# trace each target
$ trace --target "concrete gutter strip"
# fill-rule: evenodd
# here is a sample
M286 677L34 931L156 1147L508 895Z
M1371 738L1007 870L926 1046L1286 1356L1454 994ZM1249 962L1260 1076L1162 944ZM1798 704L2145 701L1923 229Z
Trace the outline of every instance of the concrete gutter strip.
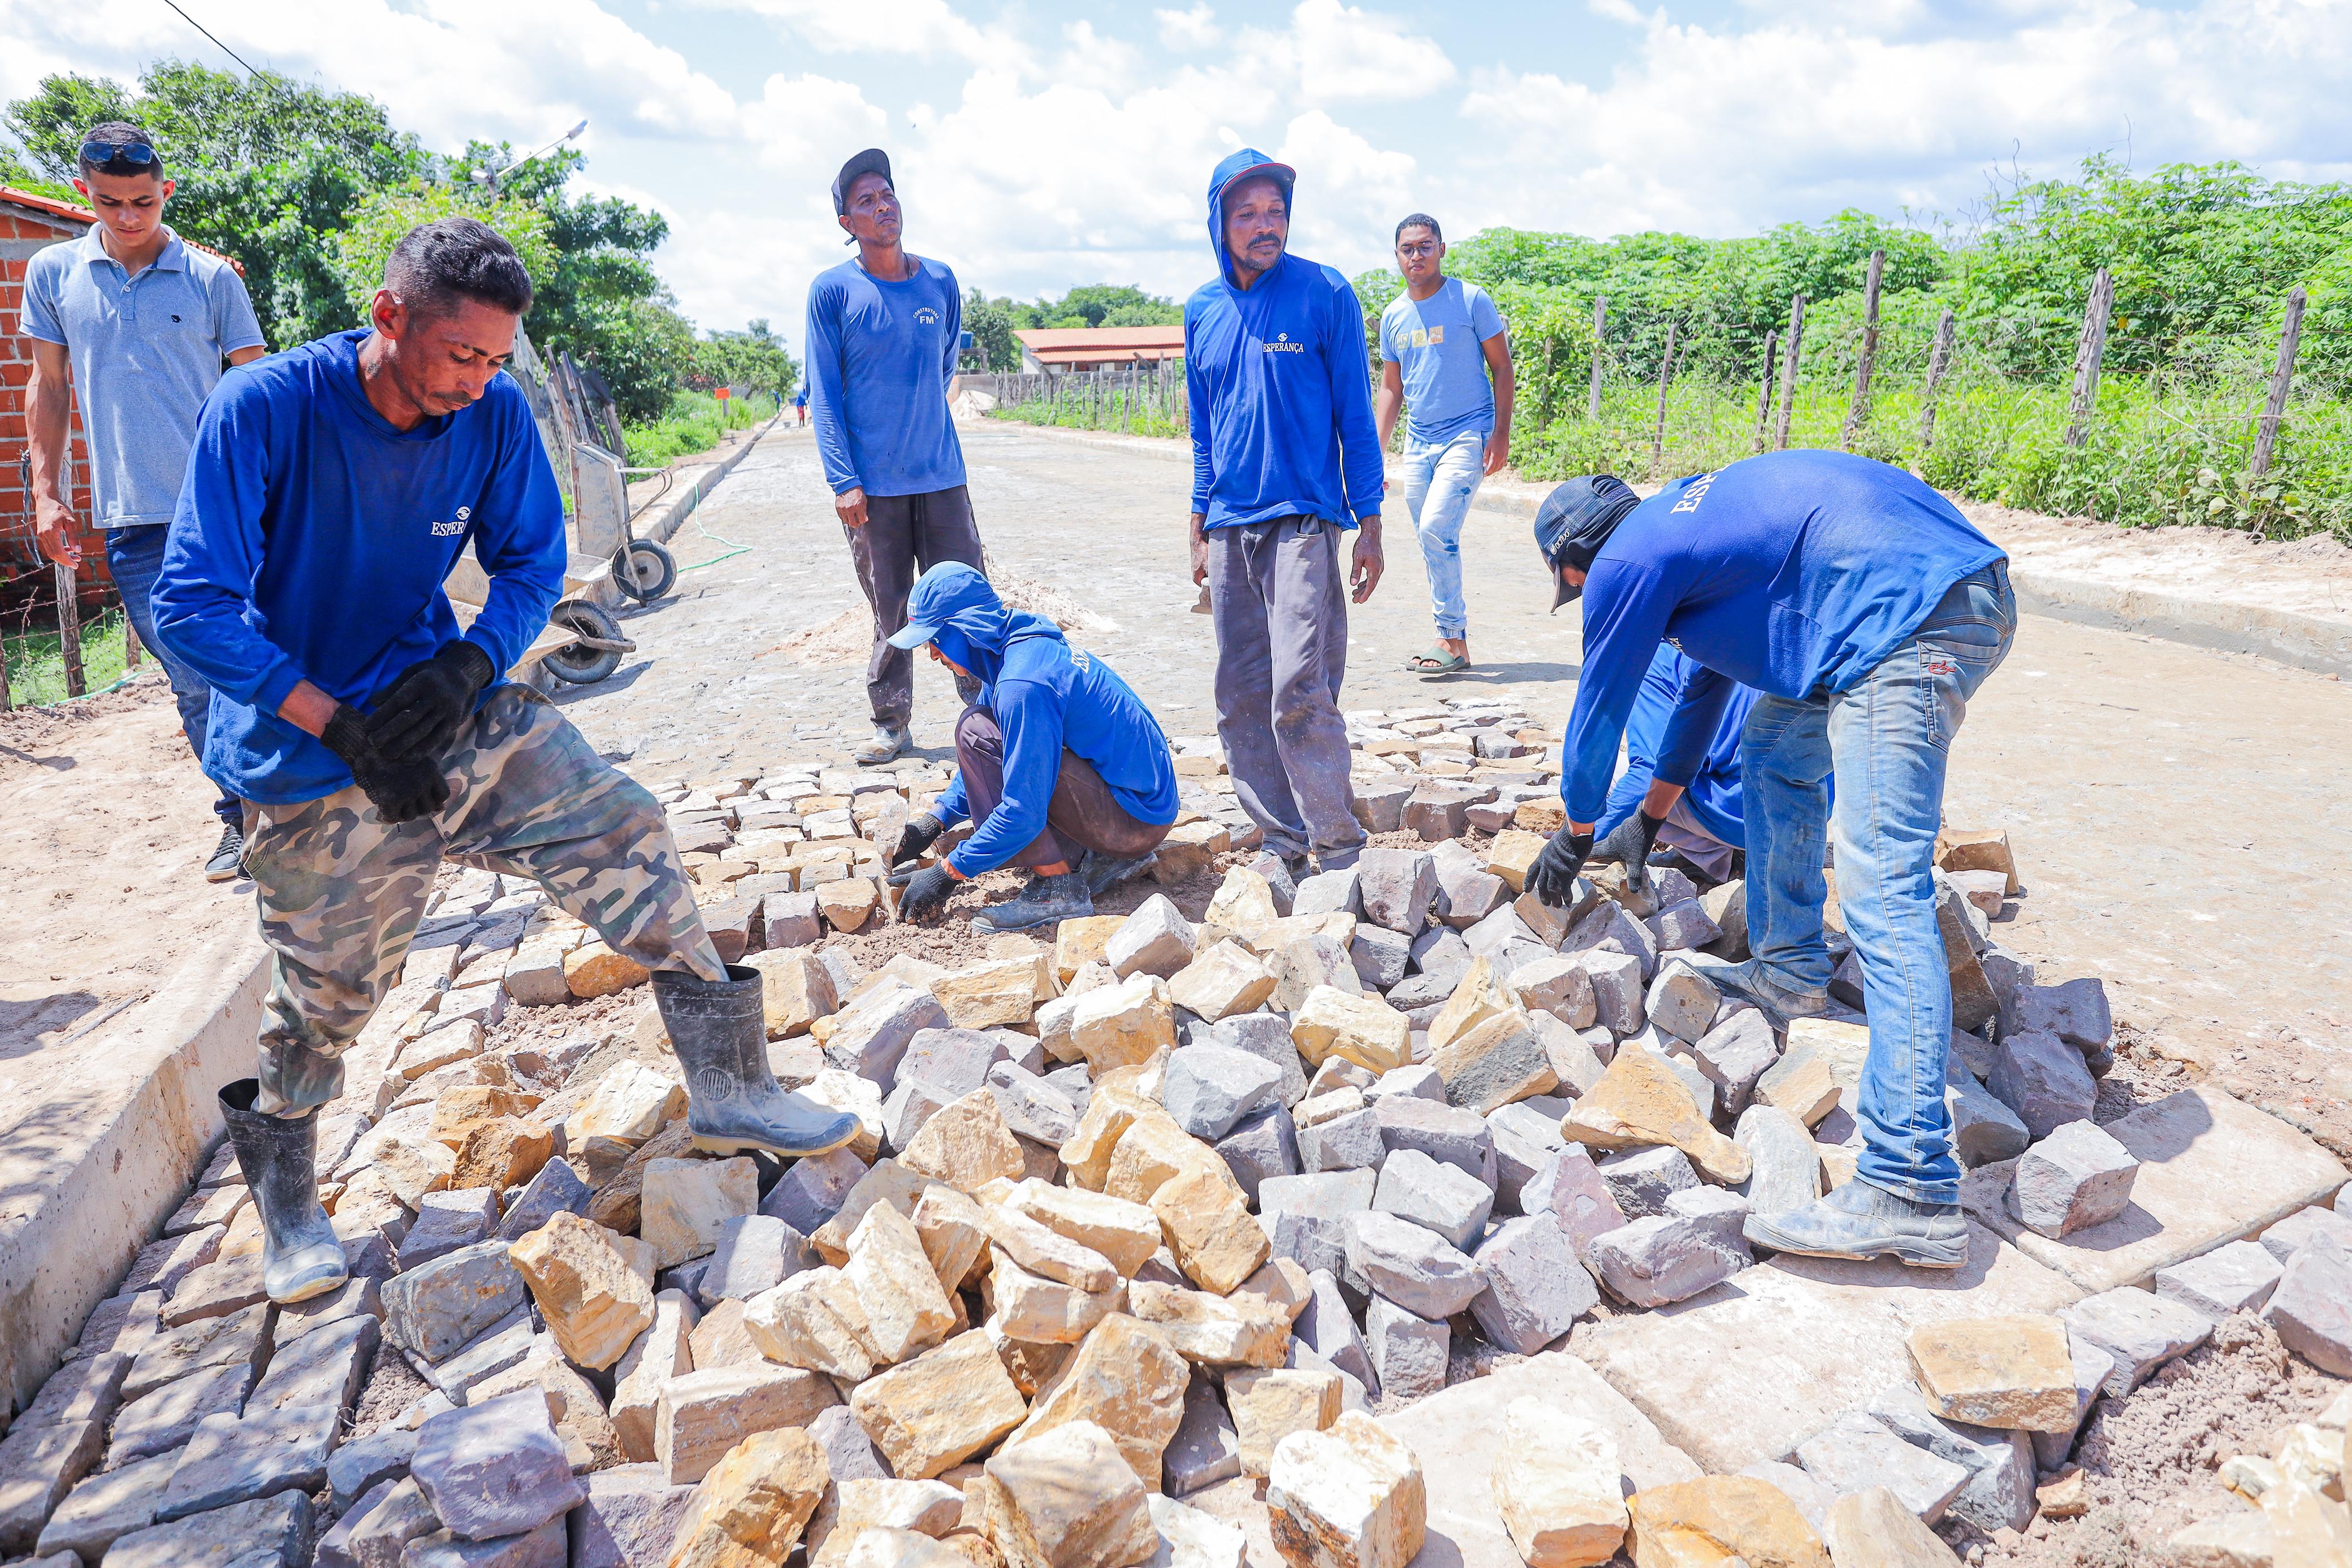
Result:
M2239 602L2196 598L2048 572L2012 563L2011 578L2021 611L2042 617L2140 634L2215 651L2251 654L2317 673L2352 678L2352 623ZM1007 421L1003 423L1077 444L1169 460L1190 460L1188 444L1172 439L1066 430ZM1523 482L1486 480L1473 502L1473 509L1530 522L1549 486Z
M667 545L713 488L740 462L775 425L779 413L761 427L747 432L747 437L719 461L700 470L678 495L670 500L649 528L635 528L636 536Z
M62 1361L92 1309L110 1293L180 1202L224 1130L215 1095L226 1083L250 1074L268 973L268 954L256 931L246 925L227 934L183 965L145 1002L118 1018L78 1067L73 1082L58 1084L0 1130L0 1399L22 1407Z

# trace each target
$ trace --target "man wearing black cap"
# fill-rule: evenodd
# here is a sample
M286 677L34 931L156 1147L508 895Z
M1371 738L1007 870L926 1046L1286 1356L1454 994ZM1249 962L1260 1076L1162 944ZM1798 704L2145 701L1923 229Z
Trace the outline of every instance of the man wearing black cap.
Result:
M1749 961L1711 973L1727 993L1754 1003L1776 1022L1826 1012L1831 964L1823 936L1823 839L1834 843L1842 915L1862 967L1871 1041L1854 1112L1864 1139L1856 1178L1802 1209L1748 1217L1747 1239L1769 1249L1848 1259L1891 1255L1914 1267L1960 1268L1969 1249L1945 1093L1952 1007L1931 865L1949 749L1970 697L2009 651L2017 614L2003 553L1930 487L1903 470L1839 452L1770 453L1669 484L1645 502L1611 476L1562 484L1538 512L1536 540L1559 581L1555 605L1583 595L1584 655L1562 760L1567 824L1540 854L1528 883L1541 902L1561 907L1589 856L1630 709L1662 639L1699 664L1660 743L1655 781L1686 785L1737 684L1759 690L1740 739ZM1612 852L1643 860L1661 821L1639 811Z
M887 641L905 622L908 596L919 571L950 559L981 569L983 558L966 492L964 463L946 398L961 340L961 299L955 277L944 264L907 253L888 158L879 149L867 149L845 162L831 189L839 225L856 246L859 256L821 274L811 287L807 310L807 378L820 456L875 622L867 683L875 735L855 753L862 763L884 762L907 747L912 704L912 656Z

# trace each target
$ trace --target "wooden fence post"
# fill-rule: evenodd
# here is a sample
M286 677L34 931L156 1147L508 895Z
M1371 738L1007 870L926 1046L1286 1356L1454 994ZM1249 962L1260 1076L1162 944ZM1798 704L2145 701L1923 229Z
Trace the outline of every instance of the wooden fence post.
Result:
M76 578L72 568L58 562L54 567L54 579L58 598L58 623L60 637L60 652L68 697L79 697L87 694L79 632Z
M1602 334L1606 319L1606 296L1597 296L1594 301L1593 313L1594 347L1591 360L1588 402L1588 420L1596 421L1600 418L1603 367Z
M2250 469L2252 477L2260 478L2268 473L2273 456L2276 435L2289 392L2293 370L2306 299L2305 289L2298 284L2288 294L2276 364L2271 381Z
M1777 448L1783 450L1789 447L1797 374L1803 326L1804 296L1800 291L1792 296L1789 329L1783 350L1776 441Z
M1778 340L1777 329L1769 329L1763 349L1753 444L1754 452L1759 454L1765 449L1775 366L1775 349Z
M1955 336L1956 321L1954 311L1948 307L1941 314L1936 329L1922 398L1919 439L1923 451L1932 446L1936 402L1941 381L1948 366Z
M1885 256L1884 249L1874 249L1871 256L1866 275L1864 331L1859 353L1853 393L1841 439L1842 448L1850 451L1868 418L1870 385L1880 333L1880 300Z
M1663 463L1663 443L1667 413L1667 396L1674 363L1675 340L1678 323L1670 320L1658 381L1656 419L1654 436L1651 469L1654 476Z
M141 661L141 643L135 627L131 622L126 606L124 610L123 627L125 655L124 666L126 674L139 667Z
M2073 449L2085 445L2095 408L2095 400L2113 298L2113 277L2105 267L2100 267L2093 280L2074 361L2069 411L2070 420L2063 444Z

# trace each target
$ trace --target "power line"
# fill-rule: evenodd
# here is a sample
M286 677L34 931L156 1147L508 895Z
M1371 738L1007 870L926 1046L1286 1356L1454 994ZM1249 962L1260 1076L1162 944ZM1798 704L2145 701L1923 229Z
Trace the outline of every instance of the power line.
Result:
M194 19L174 0L164 0L165 4L234 60L248 71L249 75L257 79L263 75Z

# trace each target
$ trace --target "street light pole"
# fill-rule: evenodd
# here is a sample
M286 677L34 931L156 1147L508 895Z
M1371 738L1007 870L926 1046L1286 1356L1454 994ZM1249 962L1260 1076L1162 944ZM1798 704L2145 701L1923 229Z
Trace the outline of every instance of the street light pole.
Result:
M584 118L557 139L506 166L505 170L490 169L485 171L481 177L488 185L494 200L499 193L499 180L502 172L510 172L564 144L574 141L584 132L590 121Z

